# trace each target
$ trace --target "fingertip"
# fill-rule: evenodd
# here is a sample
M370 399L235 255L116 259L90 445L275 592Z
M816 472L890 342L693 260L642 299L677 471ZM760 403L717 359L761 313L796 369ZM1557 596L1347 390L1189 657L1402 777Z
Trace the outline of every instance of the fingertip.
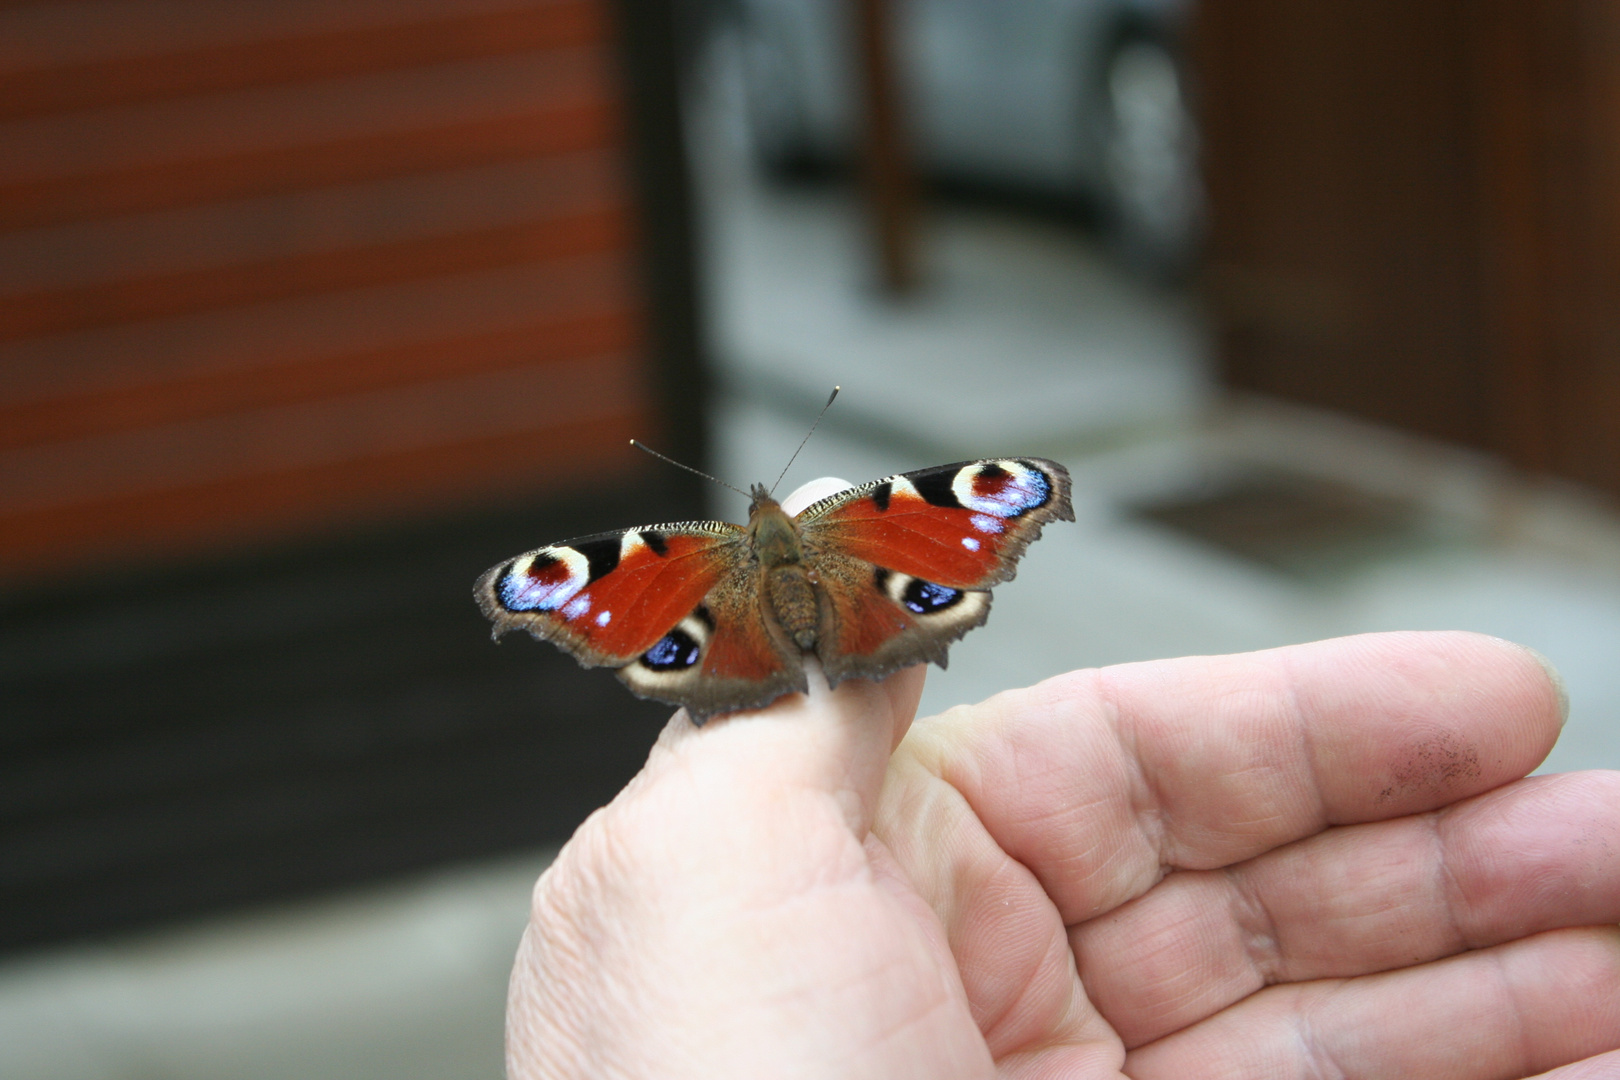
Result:
M919 664L904 669L891 675L880 684L891 699L891 707L898 722L894 724L890 749L891 753L899 746L915 718L925 686L928 668L928 664Z
M820 477L801 485L781 501L782 509L790 515L795 515L816 502L853 487L852 482L834 477Z
M1550 659L1536 649L1522 645L1516 645L1531 656L1542 669L1553 689L1556 696L1560 729L1567 724L1570 711L1570 700L1567 685L1562 675Z
M888 760L914 719L926 678L926 665L911 666L878 681L848 678L834 688L828 686L815 656L805 656L807 692L787 694L761 708L714 715L697 722L685 708L676 711L664 728L654 752L660 765L651 772L664 773L678 761L720 769L724 784L764 794L783 784L820 789L835 796L855 834L863 836L869 825ZM782 508L791 515L854 484L836 477L822 477L802 485L781 501Z
M1386 816L1429 809L1527 775L1545 758L1560 734L1565 700L1544 659L1523 646L1491 635L1461 631L1409 631L1362 635L1285 650L1303 662L1295 668L1306 680L1295 687L1296 699L1310 704L1320 746L1336 745L1338 766L1322 773L1325 788L1340 788L1351 778L1374 785L1377 797L1363 805L1359 782L1340 792L1356 810Z
M813 655L806 658L808 693L791 693L762 708L715 715L698 728L682 709L673 714L654 752L663 763L700 761L719 769L739 794L746 788L764 797L784 786L822 790L835 798L852 832L861 837L869 827L888 760L914 718L926 678L924 665L906 668L878 681L853 677L830 689Z

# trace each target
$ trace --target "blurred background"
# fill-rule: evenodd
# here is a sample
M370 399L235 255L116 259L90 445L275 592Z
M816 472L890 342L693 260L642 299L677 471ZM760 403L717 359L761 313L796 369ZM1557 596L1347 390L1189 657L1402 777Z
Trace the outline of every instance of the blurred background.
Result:
M783 485L831 474L853 481L993 453L1051 455L1075 473L1077 524L1048 529L980 629L928 678L929 712L1085 665L1256 648L1381 628L1464 628L1536 646L1566 674L1573 716L1546 770L1620 765L1620 11L1598 2L1076 0L54 0L0 4L0 1076L52 1080L499 1076L503 987L533 880L558 842L634 772L667 712L526 638L492 646L469 589L487 565L550 540L631 524L746 513L741 498L632 453L631 436L740 485L775 478L835 382L845 390Z

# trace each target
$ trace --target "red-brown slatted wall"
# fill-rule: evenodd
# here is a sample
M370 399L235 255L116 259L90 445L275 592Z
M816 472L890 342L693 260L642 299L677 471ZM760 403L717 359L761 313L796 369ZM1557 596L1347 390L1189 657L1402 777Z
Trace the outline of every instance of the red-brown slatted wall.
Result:
M584 0L64 0L0 7L0 576L59 572L116 556L194 551L408 511L427 511L546 492L594 461L623 462L623 440L648 429L652 412L633 266L617 87L604 5Z

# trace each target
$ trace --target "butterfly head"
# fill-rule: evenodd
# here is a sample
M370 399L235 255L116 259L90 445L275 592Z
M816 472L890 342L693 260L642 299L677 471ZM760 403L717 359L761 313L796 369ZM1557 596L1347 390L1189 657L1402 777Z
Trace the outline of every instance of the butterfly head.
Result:
M779 506L772 496L771 491L762 484L756 483L750 487L749 495L751 500L749 510L751 519L759 511L762 506Z

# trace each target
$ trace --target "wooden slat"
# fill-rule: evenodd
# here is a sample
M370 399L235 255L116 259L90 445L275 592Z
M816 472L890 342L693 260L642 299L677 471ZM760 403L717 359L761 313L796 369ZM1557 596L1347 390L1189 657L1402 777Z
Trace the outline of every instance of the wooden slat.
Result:
M635 290L623 253L605 252L576 258L295 298L0 344L0 415L15 423L28 410L57 407L73 399L136 393L144 387L199 383L213 378L285 380L282 370L305 369L383 354L401 354L417 345L468 340L482 335L537 331L574 317L621 317L634 310Z
M80 440L23 447L6 454L0 476L0 515L209 482L222 477L362 459L368 455L462 440L478 434L527 429L621 411L642 397L636 379L639 367L630 356L608 356L565 359L449 379L414 383L363 394L304 401L276 408L208 416L183 423L104 433Z
M290 257L250 266L192 272L96 287L0 298L0 341L75 329L152 318L318 291L337 290L547 259L564 259L621 246L629 237L620 207L608 204L593 212L427 240L401 242L335 253Z
M638 411L559 423L534 430L499 434L335 464L218 480L208 484L108 499L99 503L48 507L0 519L9 535L1 570L11 575L60 567L62 550L73 551L76 565L87 571L122 562L169 561L237 544L260 548L304 535L319 535L360 522L408 516L430 498L441 511L512 503L513 490L530 497L576 493L585 485L623 475L616 466L629 438L643 436L653 422L650 412ZM553 464L537 471L536 462ZM569 469L555 467L566 459Z
M299 256L231 270L201 271L60 294L37 294L0 302L0 337L18 337L144 319L310 292L347 289L391 281L460 273L492 266L523 264L545 259L566 259L620 246L628 236L620 209L609 204L594 212L461 234L449 238L402 242L323 255Z
M122 0L110 3L61 3L0 10L0 119L102 107L138 100L222 92L255 86L433 64L451 60L593 44L603 36L598 5L577 0L355 0L264 0L249 2Z
M6 469L5 449L44 442L59 443L108 432L175 423L199 417L369 391L406 383L429 382L460 374L538 364L573 356L593 356L626 351L639 343L622 311L615 310L592 316L583 314L496 333L416 343L362 354L332 357L266 371L232 372L204 375L188 380L83 394L0 414L0 470Z
M561 50L508 57L53 116L0 124L0 230L40 227L83 218L142 212L227 198L242 198L610 145L615 136L607 77L600 56L591 50Z
M625 192L615 156L604 148L449 171L436 171L260 198L219 201L153 213L0 234L0 298L96 287L108 282L148 279L300 256L314 256L405 241L474 232L625 205Z
M600 467L625 466L624 440L648 430L652 414L635 381L640 366L624 356L545 364L490 375L107 436L42 453L10 455L0 485L0 532L6 536L5 569L13 573L53 562L64 547L93 562L124 554L185 553L228 539L269 540L315 526L350 523L426 502L442 507L509 501L515 493L566 490Z

